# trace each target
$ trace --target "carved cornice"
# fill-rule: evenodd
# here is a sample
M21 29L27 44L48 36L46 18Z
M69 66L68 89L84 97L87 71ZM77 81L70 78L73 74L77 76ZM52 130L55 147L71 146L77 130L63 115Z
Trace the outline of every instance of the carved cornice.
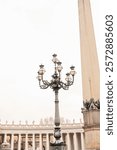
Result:
M96 110L94 109L100 110L100 100L94 100L94 98L89 99L91 100L83 100L83 106L84 106L83 110Z
M98 130L100 128L100 124L95 124L91 125L84 125L84 127L82 127L86 130L84 131L89 131L93 129L94 130Z

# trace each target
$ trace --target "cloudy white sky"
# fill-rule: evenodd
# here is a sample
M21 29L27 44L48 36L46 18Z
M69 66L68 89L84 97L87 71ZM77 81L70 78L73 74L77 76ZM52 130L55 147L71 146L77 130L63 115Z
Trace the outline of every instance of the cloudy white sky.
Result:
M59 58L63 64L62 78L64 81L65 73L69 70L69 66L75 65L77 72L74 85L67 91L62 90L59 92L60 108L60 116L71 120L75 119L78 123L80 118L82 118L81 110L82 104L82 89L81 76L79 31L78 16L78 5L77 0L0 0L0 118L2 122L15 120L16 122L28 120L31 123L34 119L37 123L41 120L39 119L54 116L54 94L51 89L43 90L40 89L36 78L39 67L39 64L43 63L46 69L45 78L50 80L53 73L52 53L57 53ZM113 137L108 137L105 131L106 123L107 104L105 99L107 92L104 82L106 80L106 76L104 66L104 52L105 48L104 46L105 36L104 38L105 30L105 15L110 14L114 15L114 47L116 50L117 44L116 38L117 28L117 16L115 0L91 0L91 4L93 16L94 27L96 39L98 53L100 66L101 78L101 138L102 136L101 145L102 149L110 150L114 144L114 140L117 135L117 120L115 116L117 114L116 103L117 91L116 93L117 85L117 80L114 80L114 120L114 133ZM117 62L116 55L117 57L117 51L114 49L114 66L116 69ZM113 78L117 72L114 68Z
M62 76L64 81L65 75L71 65L75 65L77 73L75 78L75 82L73 86L67 91L60 90L59 94L60 106L60 113L61 117L67 118L71 120L75 119L78 122L82 116L81 112L82 102L82 93L80 59L79 31L78 16L78 4L77 0L9 0L2 0L0 3L0 57L0 102L1 100L0 109L0 115L1 121L7 120L10 122L13 120L17 121L21 120L23 121L27 120L30 122L34 119L37 123L42 118L53 116L54 118L54 94L51 89L41 90L38 85L38 80L36 79L38 68L39 70L39 64L44 63L46 71L45 76L46 79L50 80L53 73L53 64L51 60L53 53L57 53L59 58L62 62L63 67ZM99 15L97 13L96 6L99 10L99 4L98 0L91 2L94 19L94 23L98 21ZM97 24L95 23L96 32L97 40L98 38L98 31Z
M34 119L37 123L42 118L53 116L54 118L54 94L51 89L41 90L38 85L38 80L36 79L38 68L39 70L39 64L44 63L46 71L45 76L46 79L50 80L53 73L53 64L51 60L53 53L57 53L59 58L62 62L63 68L62 75L63 81L65 77L65 73L69 70L70 65L75 65L77 73L75 79L74 85L70 87L69 91L60 90L59 94L60 106L60 113L61 117L67 118L71 120L75 119L78 122L80 118L82 118L81 110L82 104L82 88L81 77L80 54L79 30L78 17L78 4L77 0L0 0L0 104L0 117L2 121L8 120L10 122L13 120L17 121L21 120L23 121L27 120L30 122ZM98 0L92 0L91 3L93 15L94 26L97 43L98 54L100 55L99 46L99 17L100 15L99 10L100 8Z

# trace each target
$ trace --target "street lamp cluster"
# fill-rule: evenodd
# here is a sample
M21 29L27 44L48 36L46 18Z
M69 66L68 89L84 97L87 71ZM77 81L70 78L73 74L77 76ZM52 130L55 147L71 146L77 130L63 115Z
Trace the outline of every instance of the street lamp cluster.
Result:
M52 76L52 80L51 78L50 82L46 80L43 79L44 74L45 72L44 65L40 65L40 68L38 72L38 76L37 78L39 81L39 85L41 89L47 89L49 86L55 93L55 116L54 125L55 123L54 131L55 143L50 143L51 150L64 150L64 148L65 144L60 140L61 136L60 121L59 110L59 106L58 93L59 89L63 88L64 90L68 90L70 85L71 86L74 82L74 77L76 73L75 68L76 67L72 66L70 68L70 72L66 74L66 79L65 77L66 82L62 82L61 79L61 72L63 68L61 64L62 64L58 59L56 54L53 54L53 58L52 60L54 64L55 68L54 66L54 74Z
M70 67L71 71L68 73L66 73L66 79L65 77L66 83L62 82L61 79L61 72L63 68L61 65L62 64L58 59L56 54L53 54L53 58L52 61L54 62L55 66L55 71L53 75L52 74L52 79L49 83L48 81L43 79L43 76L45 72L44 65L42 65L41 63L40 68L38 72L38 77L37 77L39 81L39 85L41 89L45 89L49 87L53 89L55 92L55 90L59 90L61 88L65 89L63 90L68 90L69 86L71 86L72 85L74 81L74 77L75 73L76 73L74 69L76 67L72 66Z

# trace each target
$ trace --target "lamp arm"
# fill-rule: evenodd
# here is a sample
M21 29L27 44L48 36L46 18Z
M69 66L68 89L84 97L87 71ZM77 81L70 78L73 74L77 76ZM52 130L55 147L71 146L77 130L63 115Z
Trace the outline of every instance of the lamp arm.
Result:
M60 80L60 85L64 90L68 90L69 88L69 86L65 83L61 81Z
M50 85L50 83L46 80L42 80L43 85L42 83L41 85L41 81L39 81L39 85L41 89L47 89Z

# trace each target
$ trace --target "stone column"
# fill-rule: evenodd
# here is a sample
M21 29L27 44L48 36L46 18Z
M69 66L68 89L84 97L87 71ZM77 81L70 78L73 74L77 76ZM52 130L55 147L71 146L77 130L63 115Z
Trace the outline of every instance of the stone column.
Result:
M77 136L75 132L73 136L74 146L74 150L78 150L78 145Z
M46 149L49 150L49 134L47 132L46 137Z
M83 100L89 100L92 98L94 98L94 101L96 101L100 99L100 75L97 51L95 38L93 26L92 16L91 11L90 0L78 0L79 4L79 18L80 36L80 43L81 59L82 77L82 82Z
M40 150L44 149L43 148L42 135L41 133L40 135Z
M71 134L67 133L67 150L71 150L71 146L70 143L71 145L70 140L70 135Z
M7 134L5 132L4 137L4 143L7 142Z
M33 150L35 150L35 134L33 134Z
M61 140L65 142L64 139L64 134L62 132L61 136Z
M11 150L15 149L14 148L14 134L11 134Z
M26 134L25 139L25 150L28 150L28 134Z
M84 145L84 135L82 131L81 133L81 150L85 150Z
M21 150L21 134L19 134L18 139L18 150Z
M92 149L97 150L101 149L100 148L100 110L94 109L90 109L92 110L84 110L83 112L84 122L84 126L85 142L85 149L88 150L94 150Z
M85 149L88 150L99 150L100 148L100 72L98 58L96 44L94 31L93 26L92 14L91 9L90 0L78 0L79 13L79 17L80 37L80 44L81 58L82 78L82 82L83 100L83 104L84 106L82 110L84 121L84 126L85 144Z

